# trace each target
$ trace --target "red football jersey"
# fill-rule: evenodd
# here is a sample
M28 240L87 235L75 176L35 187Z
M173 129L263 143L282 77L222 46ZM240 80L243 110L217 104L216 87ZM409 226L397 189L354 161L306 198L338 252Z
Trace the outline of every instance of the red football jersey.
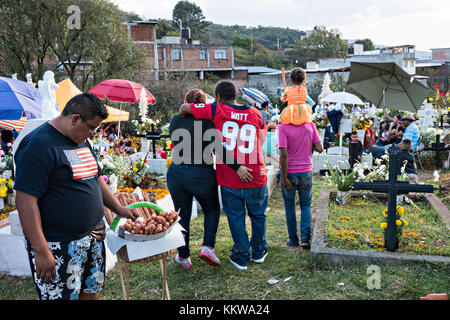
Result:
M226 150L231 153L240 164L252 169L251 174L254 179L250 182L243 182L235 171L221 161L220 157L216 157L216 174L218 184L224 186L232 188L255 188L264 186L267 182L267 170L265 166L261 147L264 142L267 132L266 125L263 120L260 111L255 108L249 106L231 105L223 105L216 103L211 104L191 104L190 107L195 118L211 120L218 131L220 137ZM217 153L222 150L216 150Z

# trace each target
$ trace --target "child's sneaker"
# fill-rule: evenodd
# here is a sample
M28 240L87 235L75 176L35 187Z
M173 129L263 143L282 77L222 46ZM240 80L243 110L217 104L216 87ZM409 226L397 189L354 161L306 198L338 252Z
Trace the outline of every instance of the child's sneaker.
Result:
M215 254L214 248L213 250L212 248L205 246L203 246L200 255L200 259L201 259L207 263L212 266L218 266L222 264Z
M192 267L192 264L190 260L190 257L186 258L181 258L178 254L175 256L175 260L178 265L184 269L188 270L189 269Z

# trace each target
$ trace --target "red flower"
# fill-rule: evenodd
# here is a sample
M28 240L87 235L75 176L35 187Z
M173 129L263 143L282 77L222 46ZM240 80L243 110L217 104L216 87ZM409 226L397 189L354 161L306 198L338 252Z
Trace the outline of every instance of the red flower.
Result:
M161 152L160 156L161 156L162 159L166 159L167 157L167 153L165 152Z
M170 145L170 149L173 149L174 147L173 142L171 142Z

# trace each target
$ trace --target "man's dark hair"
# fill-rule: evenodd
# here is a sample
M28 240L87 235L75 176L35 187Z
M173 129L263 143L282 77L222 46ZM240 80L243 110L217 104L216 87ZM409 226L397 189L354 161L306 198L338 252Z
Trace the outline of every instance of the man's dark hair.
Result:
M401 114L397 114L395 117L399 120L403 119L402 118L402 115Z
M105 120L108 116L108 112L106 107L100 99L93 94L88 92L85 92L75 96L67 102L67 103L61 114L64 116L68 116L72 114L79 114L83 119L88 120L92 120L97 116Z
M264 101L261 105L262 108L264 108L268 106L270 104L266 101Z
M305 71L301 68L296 68L291 71L291 73L290 78L293 83L297 85L298 85L302 84L306 77L306 75Z
M228 81L222 81L216 86L215 93L216 96L220 95L221 98L227 100L235 100L236 98L236 89L233 83L232 83Z
M351 135L357 135L358 133L358 132L354 130L354 131L351 132Z

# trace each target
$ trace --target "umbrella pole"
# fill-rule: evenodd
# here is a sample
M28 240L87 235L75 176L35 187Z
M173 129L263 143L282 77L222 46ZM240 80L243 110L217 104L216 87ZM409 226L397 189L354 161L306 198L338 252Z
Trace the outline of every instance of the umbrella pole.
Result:
M118 139L120 136L120 131L121 115L122 107L122 103L120 103L119 119L118 126Z

